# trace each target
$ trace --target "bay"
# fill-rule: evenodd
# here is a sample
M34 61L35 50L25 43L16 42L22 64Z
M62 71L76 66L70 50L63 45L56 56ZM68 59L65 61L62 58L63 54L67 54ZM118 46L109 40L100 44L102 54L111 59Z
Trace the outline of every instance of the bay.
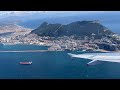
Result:
M30 52L24 53L13 53L0 53L0 79L116 79L120 78L120 65L119 63L115 63L103 62L99 64L93 66L89 66L85 65L91 60L75 58L71 59L71 57L66 54L70 52L67 51L62 51L60 52L54 51L52 52L38 52L28 53ZM28 46L30 45L9 45L1 47L1 49L17 50L36 49L46 49L46 47L43 47L34 45ZM30 61L34 62L30 65L21 65L18 63L22 61ZM74 51L70 53L73 53L79 54L83 52L79 52Z

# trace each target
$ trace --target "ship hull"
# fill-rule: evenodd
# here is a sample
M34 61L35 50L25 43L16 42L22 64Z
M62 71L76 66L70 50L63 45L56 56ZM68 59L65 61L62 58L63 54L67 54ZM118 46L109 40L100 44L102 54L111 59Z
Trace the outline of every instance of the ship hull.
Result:
M18 64L25 65L31 65L33 63L31 62L21 62Z

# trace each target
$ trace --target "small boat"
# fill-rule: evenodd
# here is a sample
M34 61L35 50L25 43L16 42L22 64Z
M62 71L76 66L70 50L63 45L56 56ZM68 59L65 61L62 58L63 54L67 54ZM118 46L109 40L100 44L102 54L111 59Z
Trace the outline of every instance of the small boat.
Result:
M31 62L25 62L27 61L23 62L19 62L21 63L19 64L28 65L32 64L32 60Z

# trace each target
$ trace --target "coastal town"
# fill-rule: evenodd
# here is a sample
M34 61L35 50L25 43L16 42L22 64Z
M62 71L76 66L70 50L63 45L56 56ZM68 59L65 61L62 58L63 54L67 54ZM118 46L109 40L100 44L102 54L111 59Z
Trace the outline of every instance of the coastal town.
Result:
M30 33L32 29L29 29L18 26L9 26L7 27L2 28L4 27L2 27L0 34L0 42L5 45L9 45L20 44L24 45L22 44L31 45L29 44L44 46L49 46L48 50L55 51L62 51L66 50L71 51L77 50L88 51L119 51L120 49L120 36L117 34L111 35L109 36L113 38L103 37L100 39L94 39L94 37L89 37L85 36L84 38L80 38L80 37L76 39L74 36L67 36L55 38L56 37L43 36L39 36L36 34L32 34ZM116 41L117 39L117 41L116 43L113 39L114 37ZM6 32L4 29L7 29ZM4 30L4 32L2 31ZM93 36L93 33L92 34Z

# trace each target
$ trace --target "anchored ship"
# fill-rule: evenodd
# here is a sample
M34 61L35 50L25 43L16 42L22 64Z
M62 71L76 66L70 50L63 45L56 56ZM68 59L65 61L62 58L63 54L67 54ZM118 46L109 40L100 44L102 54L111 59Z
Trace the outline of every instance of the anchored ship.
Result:
M27 61L23 62L20 62L20 64L24 65L28 65L32 64L32 60L31 62L25 62Z

